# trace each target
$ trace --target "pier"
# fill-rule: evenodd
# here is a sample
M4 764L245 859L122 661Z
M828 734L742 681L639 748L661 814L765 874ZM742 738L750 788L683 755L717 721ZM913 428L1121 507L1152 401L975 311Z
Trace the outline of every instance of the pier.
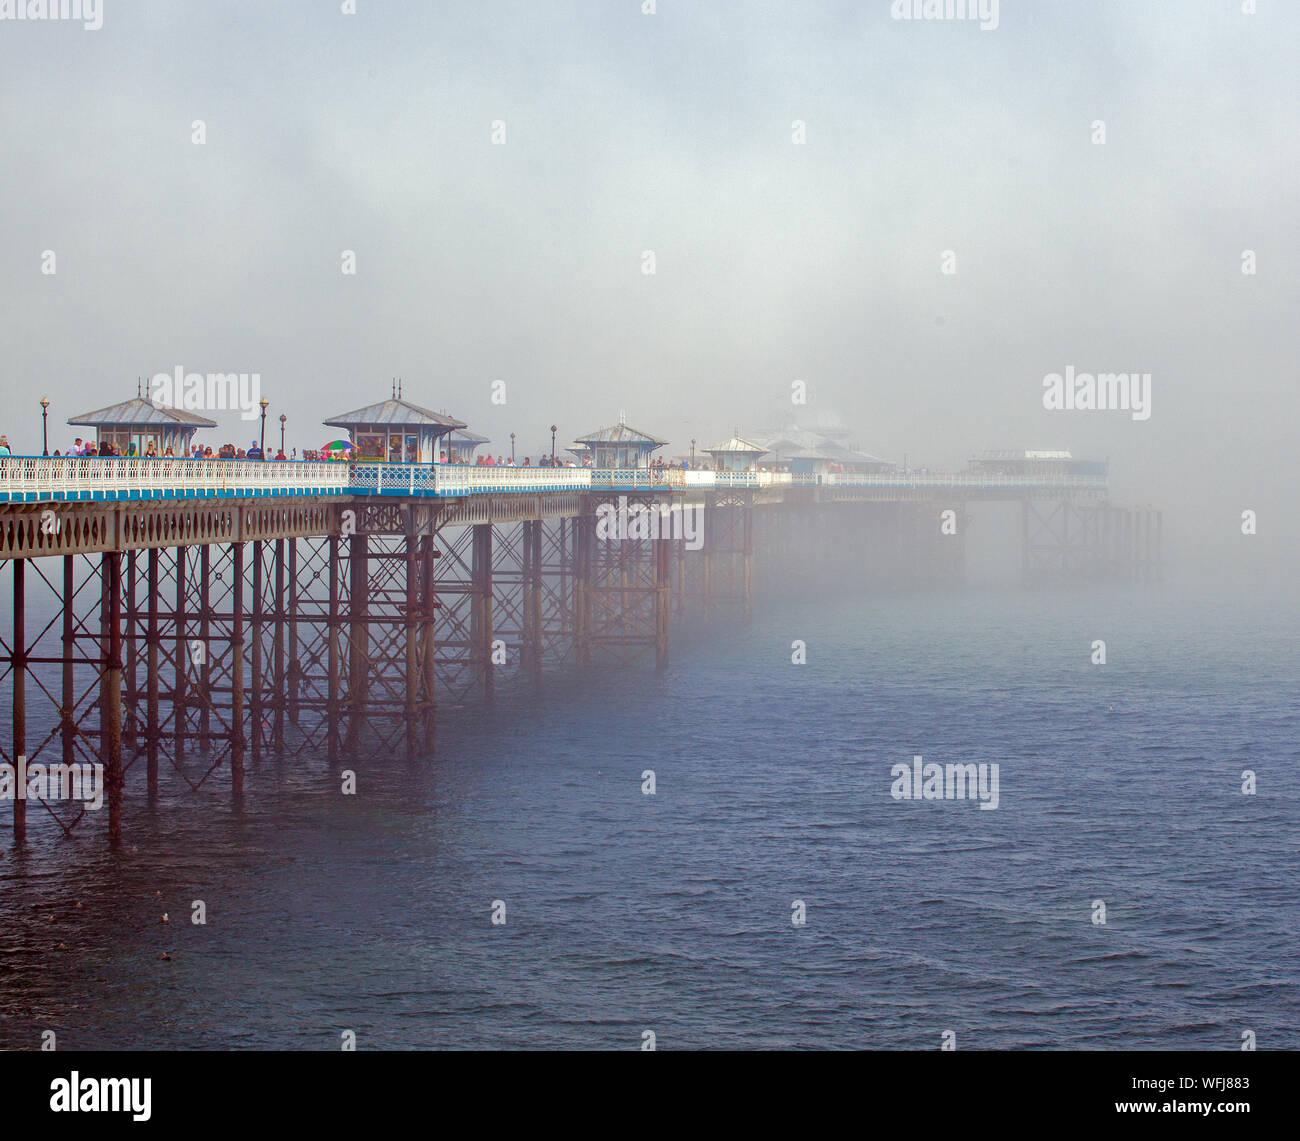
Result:
M519 467L358 459L321 462L76 456L0 458L0 589L13 601L0 635L0 679L8 692L12 733L0 761L51 766L103 765L109 843L123 842L126 774L140 764L145 796L156 797L162 780L225 780L241 796L247 766L267 755L311 754L338 763L361 748L408 760L435 752L439 709L474 701L488 711L506 682L539 685L550 668L664 669L675 625L749 620L757 600L756 583L792 590L819 566L855 567L867 584L961 583L969 507L977 501L1014 501L1021 509L1021 562L1024 581L1152 581L1162 574L1162 513L1112 505L1106 465L1020 454L976 460L962 473L917 473L877 464L860 471L833 471L823 462L762 471L742 440L713 470L653 466L646 457L662 442L644 444L636 467ZM87 814L37 798L12 800L13 842L25 842L29 811L42 810L69 831Z

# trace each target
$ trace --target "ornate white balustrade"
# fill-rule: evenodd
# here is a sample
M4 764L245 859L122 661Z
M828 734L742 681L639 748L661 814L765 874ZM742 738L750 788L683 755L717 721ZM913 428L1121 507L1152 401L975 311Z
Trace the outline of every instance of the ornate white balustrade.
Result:
M1105 476L1051 476L1047 475L997 476L962 473L919 474L915 473L831 473L815 477L818 485L839 486L927 489L983 489L1105 490L1108 485Z
M373 463L356 462L350 465L352 470L349 490L354 494L454 497L476 494L529 493L582 490L592 487L592 472L588 469L555 467L545 468L446 464L428 465L377 462Z
M347 463L167 458L89 457L0 457L0 502L95 501L347 494L350 483Z
M639 491L752 487L814 486L920 490L982 491L1019 490L1105 491L1106 477L1082 476L874 473L795 474L778 472L719 472L699 470L544 468L467 465L427 465L378 462L323 462L101 457L0 457L0 502L97 501L229 497L367 495L458 497L485 494L520 494L589 490Z

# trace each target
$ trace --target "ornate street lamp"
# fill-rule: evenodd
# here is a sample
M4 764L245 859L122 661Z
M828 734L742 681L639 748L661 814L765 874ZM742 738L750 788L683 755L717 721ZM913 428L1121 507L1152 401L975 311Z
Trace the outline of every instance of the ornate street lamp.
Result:
M696 438L691 438L691 457L690 461L691 469L695 470L695 452Z
M556 425L552 424L550 429L552 434L552 450L551 454L552 466L554 466L556 455L556 448L555 444L557 429Z
M284 455L285 447L285 426L287 418L286 414L282 413L279 418L280 423L281 441L280 453Z
M261 409L261 435L259 443L259 449L262 454L262 459L265 459L265 448L264 444L267 409L269 405L269 401L266 397L262 397L259 402Z
M515 459L515 445L516 435L515 431L510 433L511 445L511 455L512 463Z
M48 456L48 435L47 431L48 411L51 402L48 397L42 397L40 401L42 412L43 456Z

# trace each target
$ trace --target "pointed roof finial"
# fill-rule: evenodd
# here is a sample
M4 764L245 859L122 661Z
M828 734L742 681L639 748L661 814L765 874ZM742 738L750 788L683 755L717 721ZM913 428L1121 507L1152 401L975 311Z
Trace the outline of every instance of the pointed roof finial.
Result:
M625 410L620 410L619 415L619 425L626 425L626 414Z
M398 378L398 384L397 395L400 400L402 393L402 378Z
M396 397L396 379L397 378L393 377L389 379L391 380L390 398L395 399Z

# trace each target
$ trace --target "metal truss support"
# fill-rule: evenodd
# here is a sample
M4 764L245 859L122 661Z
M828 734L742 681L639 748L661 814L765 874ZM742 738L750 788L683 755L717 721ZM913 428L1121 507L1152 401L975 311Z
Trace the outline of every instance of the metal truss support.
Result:
M1162 511L1142 508L1123 508L1105 504L1084 504L1067 501L1044 503L1027 499L1022 502L1022 580L1027 583L1046 581L1159 581L1163 578Z
M744 623L752 620L755 540L754 535L754 496L751 490L708 492L704 509L704 556L703 611L706 622L719 605L739 605Z

